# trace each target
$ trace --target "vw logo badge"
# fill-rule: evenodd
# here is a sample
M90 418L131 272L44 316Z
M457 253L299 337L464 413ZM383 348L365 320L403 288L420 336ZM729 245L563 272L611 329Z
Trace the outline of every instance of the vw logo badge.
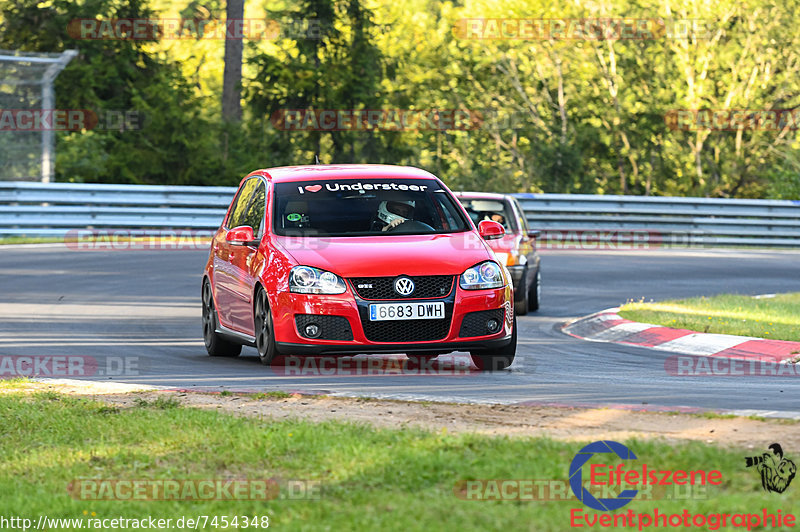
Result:
M410 278L406 277L401 277L396 279L394 283L394 288L397 293L402 296L408 296L412 294L415 288L414 282Z

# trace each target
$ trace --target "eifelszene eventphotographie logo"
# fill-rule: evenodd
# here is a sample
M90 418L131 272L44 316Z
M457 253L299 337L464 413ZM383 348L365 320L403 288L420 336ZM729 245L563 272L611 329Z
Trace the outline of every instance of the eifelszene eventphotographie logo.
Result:
M609 511L619 509L631 502L638 495L638 490L627 489L622 491L616 498L598 498L593 495L583 485L582 467L596 454L607 453L614 454L622 460L633 460L637 459L636 455L624 445L613 441L598 441L585 446L576 454L571 463L569 472L570 486L576 497L585 505L591 508L602 511ZM594 484L595 476L595 464L591 469L592 484ZM621 464L617 471L621 473Z

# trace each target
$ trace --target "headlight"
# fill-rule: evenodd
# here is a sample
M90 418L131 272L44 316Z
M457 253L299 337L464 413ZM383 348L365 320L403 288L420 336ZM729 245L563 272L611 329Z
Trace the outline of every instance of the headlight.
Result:
M295 266L290 272L289 284L290 292L296 293L315 294L340 294L346 292L346 286L344 281L334 273L307 266Z
M461 276L459 284L462 289L472 290L494 288L499 288L505 286L505 280L500 267L494 261L487 261L467 269Z

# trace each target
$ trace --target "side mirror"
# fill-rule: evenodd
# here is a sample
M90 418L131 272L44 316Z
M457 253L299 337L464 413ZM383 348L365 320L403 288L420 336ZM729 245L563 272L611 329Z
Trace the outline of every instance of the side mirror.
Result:
M481 237L486 240L492 240L504 237L505 231L503 225L495 221L485 220L478 223L478 230Z
M527 236L532 239L536 239L541 235L541 231L537 230L530 230L529 232L528 230Z
M252 227L248 226L238 226L228 231L225 237L226 241L233 245L252 245L255 241Z

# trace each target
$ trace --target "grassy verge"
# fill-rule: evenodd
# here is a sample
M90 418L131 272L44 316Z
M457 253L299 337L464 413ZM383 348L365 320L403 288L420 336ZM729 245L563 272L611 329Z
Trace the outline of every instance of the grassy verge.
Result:
M0 245L23 244L53 243L64 243L64 237L2 237L0 240Z
M634 321L703 332L738 335L793 341L800 341L800 293L786 293L767 298L755 298L743 295L722 295L710 297L702 297L653 303L631 302L621 307L620 316Z
M152 517L269 515L270 528L298 530L567 530L570 525L570 509L583 507L575 499L548 501L491 501L463 500L453 493L457 481L477 479L552 479L567 482L570 461L585 442L558 442L547 439L506 438L414 430L385 430L341 422L270 421L230 416L214 411L185 408L170 400L138 401L135 407L122 409L50 392L31 395L10 392L0 397L0 420L4 429L0 444L0 514L35 518L43 513L51 517ZM684 508L697 513L755 511L764 508L787 511L800 502L800 490L793 486L782 495L763 492L757 474L744 468L743 451L725 450L699 443L671 444L648 441L626 441L640 461L658 469L721 470L724 483L684 498L673 496L655 500L636 500L621 510L682 512ZM72 497L66 489L70 481L82 479L253 479L310 480L321 483L320 498L295 500L281 496L272 500L149 501L89 500Z

